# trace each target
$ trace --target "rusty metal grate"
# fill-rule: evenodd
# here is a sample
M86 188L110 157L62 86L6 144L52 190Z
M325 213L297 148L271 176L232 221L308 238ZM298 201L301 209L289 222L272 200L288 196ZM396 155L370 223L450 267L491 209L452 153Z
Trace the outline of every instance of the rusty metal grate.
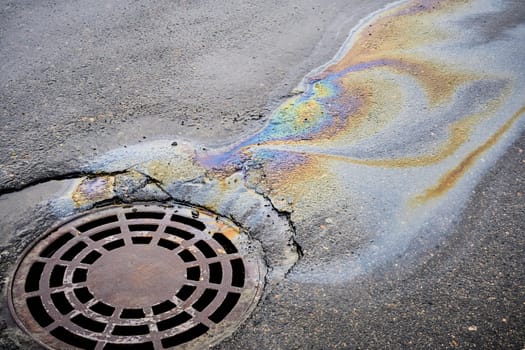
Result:
M233 331L254 307L261 293L264 268L247 237L231 222L205 211L183 206L134 205L126 207L116 206L94 211L61 225L47 233L28 249L18 265L12 280L9 297L11 310L18 324L41 344L52 349L74 348L85 349L168 349L176 346L191 347L213 344Z

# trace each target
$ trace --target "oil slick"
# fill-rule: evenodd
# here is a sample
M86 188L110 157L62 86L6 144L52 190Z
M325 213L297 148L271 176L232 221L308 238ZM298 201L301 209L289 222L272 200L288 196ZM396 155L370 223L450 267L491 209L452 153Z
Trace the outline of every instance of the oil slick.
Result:
M80 179L78 184L74 185L71 195L71 197L76 206L80 207L84 205L104 201L113 198L115 180L114 176L101 176L97 177L88 177Z
M93 165L93 169L110 168L116 164L134 166L161 182L174 196L183 183L203 184L211 189L208 194L196 199L201 205L225 211L233 203L240 186L268 198L277 210L289 212L307 253L317 254L308 245L308 236L321 233L307 228L313 217L341 217L343 205L356 219L355 223L342 223L338 229L349 235L362 235L362 240L341 239L340 245L345 249L360 251L353 257L341 257L342 270L330 271L331 262L315 271L297 269L293 278L320 282L324 278L346 280L370 267L404 253L416 236L427 235L429 242L445 234L482 175L520 134L525 125L525 23L504 24L497 20L498 13L522 6L519 1L467 0L463 1L415 0L397 2L363 20L352 32L344 46L332 61L308 75L301 84L302 93L290 98L271 114L267 126L249 138L227 148L206 151L187 145L183 152L164 149L155 153L137 150L132 154L113 153ZM242 184L231 185L234 178Z
M304 93L287 101L273 113L266 128L233 148L201 158L203 164L223 172L248 164L244 169L248 183L268 195L277 208L291 212L294 222L306 222L317 215L326 216L338 211L338 203L349 203L367 233L362 235L373 240L375 244L347 248L361 251L360 257L348 262L348 268L341 273L348 276L354 271L362 271L376 260L383 260L404 252L414 237L430 226L429 234L439 236L446 232L453 218L465 203L481 175L523 128L524 78L524 27L517 24L496 40L484 40L473 23L483 20L486 26L494 25L499 12L521 4L477 0L473 1L409 1L399 2L371 16L355 30L338 56L323 68L306 77ZM318 281L326 271L327 265L314 277L312 272L305 272L305 277Z

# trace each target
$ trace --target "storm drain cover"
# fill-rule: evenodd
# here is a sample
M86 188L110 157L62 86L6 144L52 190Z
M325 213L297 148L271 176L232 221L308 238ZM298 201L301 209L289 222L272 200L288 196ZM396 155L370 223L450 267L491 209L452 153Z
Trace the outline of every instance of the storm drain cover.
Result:
M185 206L136 205L110 207L94 211L54 228L45 234L26 251L19 264L12 279L9 298L11 310L18 324L40 344L51 349L140 349L199 348L215 343L231 333L253 309L261 293L265 270L256 249L246 235L233 223L206 211Z

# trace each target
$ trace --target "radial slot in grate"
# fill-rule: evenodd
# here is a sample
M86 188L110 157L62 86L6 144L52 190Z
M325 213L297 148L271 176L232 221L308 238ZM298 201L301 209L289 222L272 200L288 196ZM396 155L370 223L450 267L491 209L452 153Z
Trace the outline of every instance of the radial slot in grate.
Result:
M100 209L78 217L47 232L27 250L18 265L12 280L9 297L11 310L18 324L44 346L51 349L75 348L84 349L164 349L180 346L189 348L206 346L215 343L231 333L245 319L260 297L265 269L253 245L234 223L206 211L184 206L135 205L126 207L116 206Z

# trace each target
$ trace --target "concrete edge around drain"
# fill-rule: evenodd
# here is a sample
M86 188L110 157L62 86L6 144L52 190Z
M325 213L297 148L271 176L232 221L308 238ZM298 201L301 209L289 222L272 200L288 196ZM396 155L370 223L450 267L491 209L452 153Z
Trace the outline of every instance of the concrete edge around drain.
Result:
M212 210L218 214L231 220L238 226L242 228L252 240L259 242L263 250L265 263L268 269L265 292L269 291L273 286L283 280L288 272L298 260L299 255L294 244L294 229L285 215L276 211L270 201L253 191L240 184L233 190L220 192L221 200L214 203ZM166 191L176 200L207 208L210 207L209 199L210 193L214 193L220 186L216 180L203 183L174 183L167 187Z
M235 320L228 320L229 317L219 323L216 328L212 328L206 333L186 343L178 345L176 349L197 349L204 346L211 347L218 344L233 334L250 316L262 298L265 284L266 268L264 261L260 242L254 240L241 228L239 234L231 240L239 250L240 254L245 262L256 266L259 278L251 282L247 290L251 293L244 293L243 297L248 306ZM193 208L210 217L216 217L227 224L237 226L234 222L206 209L174 201L168 202L141 202L130 204L116 204L81 210L74 214L55 222L28 244L19 255L16 262L8 274L6 283L8 307L12 318L25 338L36 343L45 349L54 350L38 338L32 337L31 333L19 318L12 301L12 289L20 264L28 254L40 242L61 227L75 220L84 216L86 212L95 213L111 208L139 206L149 206L172 207L189 211Z
M145 169L129 169L124 171L83 177L76 180L65 195L52 201L51 205L56 216L80 212L95 207L118 203L158 202L166 204L172 202L203 208L230 220L245 231L250 238L259 242L263 250L264 260L268 269L266 281L269 288L280 282L299 259L299 252L294 240L295 230L287 215L276 210L270 200L245 186L241 173L235 173L226 179L213 179L202 177L187 181L161 181L150 176Z
M14 226L14 232L9 234L12 236L7 243L3 245L2 258L0 262L0 276L2 280L2 289L1 293L4 301L0 306L0 320L2 327L0 330L0 347L7 349L25 349L29 350L45 348L46 349L51 349L30 336L26 328L18 322L18 318L13 316L13 312L11 304L11 290L14 277L18 269L19 263L30 249L38 242L40 236L57 227L70 220L70 218L60 220L53 213L52 207L49 202L35 203L27 209L33 214L30 216L21 216ZM26 190L30 192L31 188Z
M32 213L31 217L21 215L12 228L10 241L3 245L4 255L0 261L3 270L0 274L3 284L2 296L7 300L7 290L22 252L41 236L44 228L53 226L82 214L89 209L115 204L123 204L135 202L168 204L172 202L200 207L229 219L242 229L253 242L259 244L262 251L262 256L267 272L258 303L263 301L276 284L282 280L299 259L299 254L294 239L295 231L287 215L276 210L268 199L245 186L240 173L232 174L232 179L241 179L225 191L219 180L211 179L196 179L189 181L175 181L163 183L133 169L129 169L110 173L101 173L63 180L68 189L51 197L46 202L28 204L28 212ZM0 307L0 345L5 345L5 349L37 349L33 340L15 324L7 307ZM88 179L95 181L117 176L123 179L131 179L129 188L111 188L102 196L94 197L80 205L72 199L72 195L82 182ZM255 303L243 322L250 317L257 305ZM30 195L33 188L29 187L25 191ZM218 342L232 334L228 332ZM242 323L232 328L233 333ZM137 182L137 174L141 178Z

